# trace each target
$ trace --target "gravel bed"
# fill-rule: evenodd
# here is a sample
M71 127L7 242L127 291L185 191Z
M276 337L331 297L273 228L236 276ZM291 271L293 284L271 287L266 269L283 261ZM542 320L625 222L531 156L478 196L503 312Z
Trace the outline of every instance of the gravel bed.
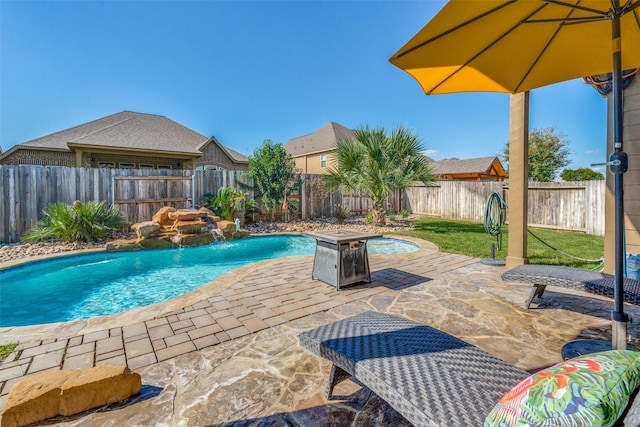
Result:
M398 217L393 221L388 221L388 226L380 227L365 224L364 216L347 218L342 224L335 218L323 218L312 220L294 220L287 222L259 222L246 224L244 228L253 234L259 234L281 232L299 232L319 230L346 228L377 233L385 233L412 230L415 217L403 218ZM72 243L56 240L34 243L20 243L0 244L0 263L11 261L33 256L47 255L76 250L96 248L103 248L108 241L119 239L135 239L135 233L116 233L111 238L92 243L76 242Z

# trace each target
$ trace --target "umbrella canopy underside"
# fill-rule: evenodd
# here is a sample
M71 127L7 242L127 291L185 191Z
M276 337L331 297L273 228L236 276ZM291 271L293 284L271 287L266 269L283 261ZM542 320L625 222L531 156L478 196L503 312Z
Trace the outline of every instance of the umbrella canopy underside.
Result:
M524 0L516 1L499 0L495 1L451 1L415 36L390 59L391 63L404 70L416 79L427 94L480 91L516 93L571 79L612 72L612 53L615 45L622 47L622 69L640 67L640 0L621 1L621 41L612 41L611 16L611 2L602 0L572 0L561 2Z

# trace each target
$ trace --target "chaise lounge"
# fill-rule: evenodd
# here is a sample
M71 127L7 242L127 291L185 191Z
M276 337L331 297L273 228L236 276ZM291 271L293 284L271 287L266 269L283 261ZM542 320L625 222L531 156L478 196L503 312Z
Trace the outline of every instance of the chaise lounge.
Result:
M575 268L560 266L538 265L526 264L517 266L503 273L501 277L504 281L526 283L533 283L533 288L529 296L525 301L524 306L527 310L535 298L541 298L548 285L578 290L614 298L615 276L608 274ZM624 277L624 301L636 305L640 305L640 281Z
M482 426L485 419L503 395L531 375L495 357L477 347L436 329L397 316L369 311L301 333L299 337L301 346L330 361L332 365L325 397L331 399L334 386L340 382L351 377L370 389L413 424L417 426ZM623 426L640 426L640 403L626 413Z

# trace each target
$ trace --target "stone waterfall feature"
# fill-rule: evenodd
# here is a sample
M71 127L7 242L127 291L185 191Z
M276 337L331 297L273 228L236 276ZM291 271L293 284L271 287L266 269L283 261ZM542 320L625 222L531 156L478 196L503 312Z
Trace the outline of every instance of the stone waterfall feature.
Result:
M106 251L122 251L143 249L160 249L185 246L192 247L211 244L215 241L240 239L249 235L248 231L240 230L236 222L222 220L207 208L193 209L176 209L172 207L163 207L154 214L151 220L134 224L130 227L136 232L136 239L126 240L118 240L107 243Z

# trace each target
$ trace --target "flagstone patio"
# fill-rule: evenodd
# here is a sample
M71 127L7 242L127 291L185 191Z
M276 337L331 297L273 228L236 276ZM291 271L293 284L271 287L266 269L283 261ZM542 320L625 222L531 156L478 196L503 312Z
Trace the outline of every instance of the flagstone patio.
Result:
M369 309L401 315L445 331L478 346L504 360L530 372L560 361L561 345L577 337L610 340L610 299L559 288L549 288L539 306L526 311L522 306L531 286L504 282L499 278L504 268L480 264L479 259L439 252L428 242L418 241L422 248L414 253L390 256L370 255L372 282L347 286L339 290L311 278L312 256L266 261L240 268L191 293L160 304L109 317L44 326L0 329L0 343L21 342L17 348L0 366L0 407L14 384L29 375L47 370L83 368L103 364L125 364L142 375L143 390L136 398L68 418L59 418L45 423L68 426L122 425L143 426L261 425L320 426L364 425L401 426L409 423L368 390L349 380L339 385L331 402L323 398L330 364L299 347L297 336L301 331ZM630 324L631 343L638 343L638 327ZM638 317L640 307L625 306L632 317Z

